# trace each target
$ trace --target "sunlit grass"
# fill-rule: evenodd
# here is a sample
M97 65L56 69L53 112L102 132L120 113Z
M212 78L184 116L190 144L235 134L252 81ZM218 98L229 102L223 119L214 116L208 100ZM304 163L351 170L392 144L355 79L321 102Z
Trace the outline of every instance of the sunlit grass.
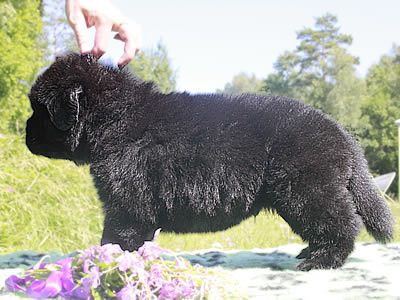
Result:
M264 248L274 247L290 243L301 243L301 239L291 231L289 227L281 217L275 214L270 213L267 211L262 211L257 217L247 219L240 224L227 230L214 233L188 234L183 234L165 233L160 235L159 244L163 247L176 251L190 251L200 249L212 248L221 249L241 249Z
M70 162L58 160L52 160L32 155L26 147L22 138L3 134L0 138L0 254L26 249L47 252L53 250L65 253L87 248L91 245L99 244L103 225L103 218L101 206L91 180L88 167L78 167ZM287 225L279 216L263 211L255 218L249 218L239 225L222 232L198 234L183 234L161 233L159 240L160 246L175 251L188 251L207 248L227 249L245 249L274 247L290 243L300 243L301 239L291 231ZM396 219L395 241L400 243L400 202L389 202ZM374 241L365 231L360 236L358 241Z
M21 249L29 249L46 252L52 250L67 252L79 248L85 248L91 244L95 244L99 242L102 226L102 218L101 207L91 180L87 167L77 167L71 162L52 160L35 156L31 154L20 137L12 136L2 136L0 140L0 253L5 253Z

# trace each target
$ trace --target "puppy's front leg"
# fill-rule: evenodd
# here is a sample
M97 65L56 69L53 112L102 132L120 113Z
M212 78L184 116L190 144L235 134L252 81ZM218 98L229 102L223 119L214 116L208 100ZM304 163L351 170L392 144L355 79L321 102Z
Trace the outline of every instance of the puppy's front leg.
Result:
M143 245L145 240L152 240L154 229L151 229L144 225L136 222L129 221L123 216L114 215L106 214L104 222L104 226L103 233L101 241L101 246L108 243L119 244L123 250L134 251Z

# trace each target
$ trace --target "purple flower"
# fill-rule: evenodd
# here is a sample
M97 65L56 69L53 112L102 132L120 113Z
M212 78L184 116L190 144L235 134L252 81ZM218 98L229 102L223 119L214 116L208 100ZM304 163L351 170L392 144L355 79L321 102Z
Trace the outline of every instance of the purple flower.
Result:
M166 250L161 248L156 244L154 242L146 241L143 246L138 249L138 254L144 258L146 260L151 261L155 260L159 258L161 254L165 253L169 253L170 252Z
M85 299L89 300L92 299L91 296L91 291L90 289L86 289L81 286L78 287L67 291L63 291L59 294L60 296L61 297L65 299Z
M45 295L42 295L42 290L45 289L46 283L45 281L38 280L34 280L26 290L26 294L32 298L37 299L46 298Z
M83 272L85 273L89 273L89 269L91 261L89 259L85 259L87 260L84 260L82 264Z
M101 250L101 246L99 246L95 245L97 246L92 246L88 249L83 252L80 256L78 263L87 259L91 260L95 258Z
M18 277L15 275L10 275L12 276L8 277L5 283L7 288L10 292L15 292L19 290L23 292L27 291L26 290L25 285L25 279Z
M191 279L190 281L182 282L181 285L181 292L183 297L189 297L196 293L196 288L193 281Z
M56 266L57 265L60 265L62 267L60 271L69 270L71 269L72 261L73 261L73 257L69 257L65 258L61 260L55 261Z
M46 281L38 280L34 280L29 286L26 290L26 294L32 298L38 299L49 298L57 296L62 290L62 284L61 280L62 272L54 271L50 275Z
M106 244L102 246L100 250L99 259L100 262L104 262L108 265L110 265L114 260L114 255L117 254L122 254L123 252L119 245L117 244Z
M176 286L175 282L166 282L161 289L161 291L159 299L175 299L179 297L179 293L176 287Z
M171 253L170 251L162 249L154 243L160 232L160 228L155 233L153 241L146 241L142 247L136 252L122 251L119 245L108 244L103 246L93 246L74 258L68 258L57 261L53 264L42 263L44 258L24 274L21 278L14 275L5 280L8 291L21 291L33 298L40 299L58 296L67 299L83 299L90 300L97 295L104 295L112 291L119 300L144 299L158 297L158 299L183 299L195 297L199 292L198 288L204 289L204 287L197 287L189 271L195 270L201 277L208 274L197 265L192 267L190 263L182 258L177 258L175 263L159 260L161 253ZM212 278L204 278L205 282L212 282ZM96 291L96 295L92 295L92 291ZM49 277L45 280L38 280L45 278ZM103 275L107 273L111 276Z
M157 288L162 287L165 281L164 277L163 276L163 270L160 264L156 263L155 263L151 265L149 276L149 284L155 288Z
M175 264L177 269L185 269L189 267L188 263L183 259L181 257L177 257L176 260Z
M90 269L91 273L91 287L96 288L100 285L100 280L101 274L99 270L99 268L96 264L96 266L94 266Z
M137 295L136 290L132 283L129 282L129 283L116 294L118 300L137 300L136 293Z
M85 289L80 286L78 287L76 283L74 281L72 275L72 270L67 268L63 271L61 278L62 285L63 289L61 293L60 291L60 296L67 299L73 297L73 298L86 299L89 297L90 289L85 291Z
M161 277L162 275L162 267L159 263L155 263L151 265L150 272L152 277Z
M59 295L63 298L68 299L82 299L91 300L92 298L90 283L90 278L84 277L81 281L80 285L75 285L70 289L63 290Z
M125 272L129 269L131 269L131 271L136 271L142 269L144 269L144 263L142 257L137 255L138 254L127 252L129 251L126 251L115 260L118 262L118 267L120 271Z
M61 266L61 269L57 271L49 272L49 277L45 280L37 280L33 277L35 272L39 270L46 270L48 263L43 263L39 262L29 270L25 272L25 275L30 275L23 278L20 278L14 275L9 277L6 281L6 285L8 290L13 292L17 290L23 291L31 298L39 299L55 297L59 295L64 298L68 299L72 297L82 299L87 299L90 295L90 288L85 290L85 289L76 285L73 280L71 266L73 258L67 258L56 262L53 264Z

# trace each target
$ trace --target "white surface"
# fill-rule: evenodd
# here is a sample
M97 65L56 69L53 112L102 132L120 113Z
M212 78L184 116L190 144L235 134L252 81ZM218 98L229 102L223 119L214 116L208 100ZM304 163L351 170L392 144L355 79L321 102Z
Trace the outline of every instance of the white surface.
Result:
M381 245L373 243L358 243L355 250L341 269L333 270L316 270L308 272L299 272L293 271L294 266L301 261L294 258L305 245L291 244L275 248L246 250L224 251L212 249L180 254L190 260L193 264L197 263L209 267L223 270L231 274L233 279L237 280L244 292L252 299L320 299L324 300L335 299L400 299L400 244ZM22 299L14 294L4 292L4 281L8 276L18 273L18 269L0 270L0 300Z

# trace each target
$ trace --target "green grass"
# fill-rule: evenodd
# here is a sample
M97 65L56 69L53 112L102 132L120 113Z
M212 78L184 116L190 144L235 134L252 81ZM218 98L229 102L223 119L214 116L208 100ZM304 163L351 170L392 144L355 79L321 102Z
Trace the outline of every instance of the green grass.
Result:
M32 155L26 147L21 137L10 135L1 135L0 140L0 254L26 249L47 252L54 250L64 253L69 253L79 249L84 249L91 245L99 243L101 237L103 218L100 203L90 177L88 167L78 167L70 162L58 160L52 160ZM279 216L263 211L255 218L251 218L234 227L222 232L201 234L183 234L161 233L159 240L160 246L175 251L187 251L212 247L224 249L245 249L273 247L289 243L301 243L299 237L292 233L289 227ZM400 242L400 202L389 202L397 221L394 241ZM361 241L374 241L364 230L357 240Z
M0 140L0 253L6 253L22 249L30 249L40 251L58 250L65 253L85 248L89 245L98 243L101 236L103 218L100 205L88 171L88 167L77 167L71 162L56 160L52 160L32 155L26 147L22 138L15 136L2 136Z

